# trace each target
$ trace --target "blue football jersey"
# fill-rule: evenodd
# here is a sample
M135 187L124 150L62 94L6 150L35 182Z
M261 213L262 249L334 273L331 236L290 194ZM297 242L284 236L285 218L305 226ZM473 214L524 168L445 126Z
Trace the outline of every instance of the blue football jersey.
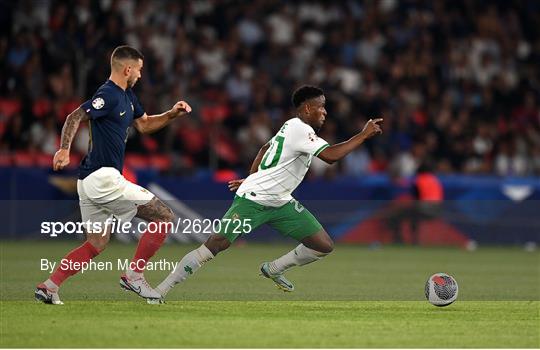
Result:
M128 89L124 90L117 85L112 80L107 80L97 91L90 100L83 103L81 107L89 116L89 129L90 137L88 153L83 159L79 167L79 179L83 179L95 171L102 167L113 167L122 172L126 144L129 130L134 120L144 115L144 110L132 90Z

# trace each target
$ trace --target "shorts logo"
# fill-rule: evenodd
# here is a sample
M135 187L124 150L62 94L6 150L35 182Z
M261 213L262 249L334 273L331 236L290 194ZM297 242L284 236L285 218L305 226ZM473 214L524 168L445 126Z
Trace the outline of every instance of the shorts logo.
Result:
M232 218L234 220L238 220L240 217L238 213L233 213Z
M98 110L104 107L105 103L104 99L100 97L97 98L96 98L92 101L92 105L94 109Z
M124 112L120 112L120 117L124 116L126 112L127 111L122 111Z
M299 203L301 202L299 202L294 199L293 198L290 202L294 204L294 207L297 212L300 213L304 210L304 207Z
M142 188L140 188L141 192L145 193L149 193L148 192L146 189Z

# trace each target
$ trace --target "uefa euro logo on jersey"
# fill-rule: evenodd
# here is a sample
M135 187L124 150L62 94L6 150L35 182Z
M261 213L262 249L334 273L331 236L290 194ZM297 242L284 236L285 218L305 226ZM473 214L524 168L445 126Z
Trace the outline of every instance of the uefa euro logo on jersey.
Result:
M97 110L103 108L105 104L105 102L103 98L99 97L97 98L95 98L92 102L92 107Z

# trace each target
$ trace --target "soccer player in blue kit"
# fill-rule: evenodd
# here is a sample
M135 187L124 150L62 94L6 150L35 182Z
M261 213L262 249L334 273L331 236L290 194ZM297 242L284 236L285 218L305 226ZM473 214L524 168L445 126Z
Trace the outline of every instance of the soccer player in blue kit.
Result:
M158 232L146 231L141 237L130 267L120 278L120 285L146 299L158 299L162 297L145 280L143 273L146 263L161 246L167 235L167 231L174 218L172 211L160 200L147 190L126 180L122 175L125 147L129 130L132 125L141 133L151 133L164 127L177 118L188 114L192 111L188 103L179 100L170 110L158 115L147 115L131 88L141 77L144 56L136 49L128 46L118 46L112 53L110 62L111 74L109 78L97 91L90 100L85 102L68 116L62 129L60 149L56 153L53 160L53 170L60 170L70 163L70 147L81 121L88 121L90 134L89 151L80 164L77 188L83 223L102 223L103 231L87 230L85 242L67 254L57 268L48 279L38 285L35 291L35 299L50 304L62 304L58 295L59 286L69 277L77 273L83 265L92 259L105 249L111 234L111 221L113 217L122 222L128 222L135 216L157 224Z

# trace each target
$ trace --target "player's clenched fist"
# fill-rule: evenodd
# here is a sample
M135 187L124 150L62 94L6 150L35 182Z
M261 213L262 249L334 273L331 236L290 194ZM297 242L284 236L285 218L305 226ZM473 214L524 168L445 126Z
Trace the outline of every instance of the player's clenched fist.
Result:
M380 123L382 123L383 119L382 118L379 118L375 119L370 119L365 125L362 131L366 138L369 138L375 135L380 134L382 133L382 129Z
M68 165L70 161L69 154L69 150L65 149L59 149L55 154L53 160L53 170L55 171L60 170L67 166Z
M192 110L191 106L186 102L184 101L179 101L174 105L172 109L175 113L178 116L182 116L186 114L189 114Z

